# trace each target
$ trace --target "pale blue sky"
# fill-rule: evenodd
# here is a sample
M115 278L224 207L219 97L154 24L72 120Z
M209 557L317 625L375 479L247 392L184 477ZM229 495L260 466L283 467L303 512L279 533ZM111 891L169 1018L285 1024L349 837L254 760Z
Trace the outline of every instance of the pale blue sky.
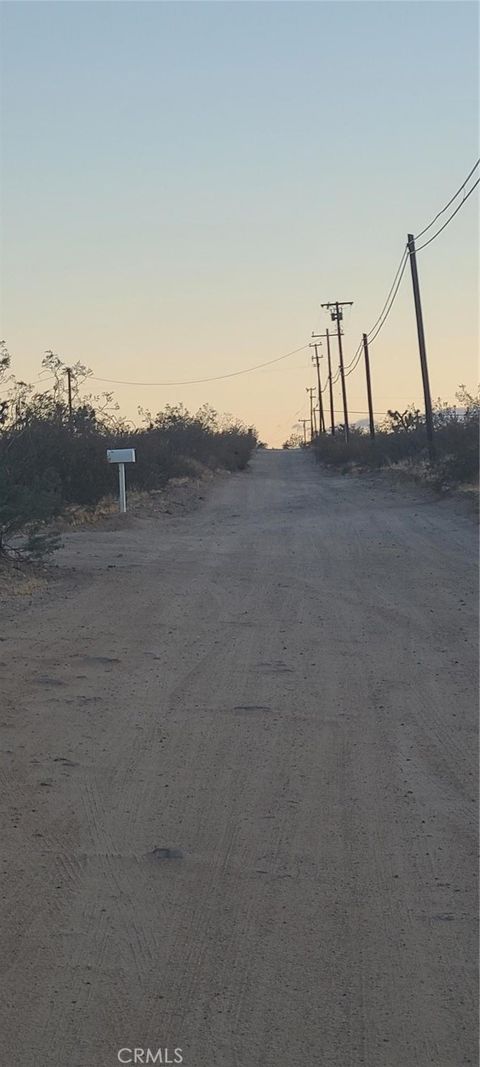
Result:
M44 350L51 347L68 361L86 360L98 376L149 381L220 374L275 357L307 341L312 330L329 324L318 304L338 298L356 301L345 322L347 359L375 320L389 288L409 229L417 232L455 191L478 155L478 10L474 3L200 3L36 3L3 4L2 243L3 331L20 376L34 377ZM433 393L451 399L461 381L473 388L476 376L478 199L475 193L447 230L419 258ZM306 353L271 369L218 384L171 389L117 388L121 407L131 416L139 403L156 409L181 399L193 409L207 400L256 424L264 437L275 443L287 435L312 378ZM374 398L378 411L422 398L408 273L393 313L372 351ZM352 409L366 407L361 370L348 380Z

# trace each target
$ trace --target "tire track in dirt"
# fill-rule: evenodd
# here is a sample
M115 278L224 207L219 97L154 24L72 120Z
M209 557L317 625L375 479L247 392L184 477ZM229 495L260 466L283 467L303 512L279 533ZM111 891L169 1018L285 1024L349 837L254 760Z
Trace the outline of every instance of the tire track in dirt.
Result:
M19 637L9 636L3 775L8 830L5 848L5 916L19 916L6 938L8 967L1 971L4 1048L13 1067L29 1062L58 1067L105 1067L121 1046L184 1047L186 1062L202 1067L277 1067L278 1062L322 1063L322 1067L427 1067L454 1067L475 1059L475 837L473 829L475 700L474 529L467 519L413 491L388 489L382 481L326 477L301 454L269 453L255 457L252 472L221 480L195 515L143 519L115 532L67 535L60 567L81 566L32 603L31 613L10 609Z

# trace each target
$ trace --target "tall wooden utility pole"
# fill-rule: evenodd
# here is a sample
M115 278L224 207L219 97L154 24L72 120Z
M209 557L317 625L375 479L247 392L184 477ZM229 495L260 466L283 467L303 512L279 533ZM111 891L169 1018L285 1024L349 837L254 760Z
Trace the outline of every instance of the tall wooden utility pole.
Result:
M331 434L335 435L334 401L333 394L333 385L331 361L330 338L329 331L327 328L325 334L321 334L319 335L312 333L312 338L321 338L325 337L327 341L328 378L329 390L330 413L331 429Z
M331 364L330 339L328 328L326 329L327 349L328 368L329 376L329 393L330 407L331 429L331 434L335 435L334 405L333 394L333 386Z
M309 395L310 401L310 439L313 443L316 429L315 420L315 415L313 399L313 395L315 391L314 387L308 388L308 386L306 390Z
M316 365L317 373L319 404L319 433L325 433L325 424L322 393L319 360L320 358L318 352L319 344L315 343L308 346L313 347L315 351L315 354L312 358L313 363Z
M415 238L413 234L408 234L407 236L410 259L416 318L424 397L427 436L430 460L433 461L435 457L434 430L432 409L425 340L422 310L415 249Z
M68 389L68 398L69 420L70 429L72 429L73 423L73 415L72 392L72 372L71 368L67 367L66 369Z
M309 420L307 419L301 419L300 422L302 424L303 428L303 440L305 446L307 442L306 427L307 425Z
M374 440L375 434L372 397L369 359L368 344L368 338L367 334L363 333L363 343L365 363L366 380L369 415L370 436Z
M344 419L345 435L345 439L349 441L349 427L347 397L346 391L344 367L343 356L341 322L343 318L343 306L352 306L353 302L349 301L335 301L320 305L330 310L332 320L336 322L339 351L340 369L340 373L342 392Z

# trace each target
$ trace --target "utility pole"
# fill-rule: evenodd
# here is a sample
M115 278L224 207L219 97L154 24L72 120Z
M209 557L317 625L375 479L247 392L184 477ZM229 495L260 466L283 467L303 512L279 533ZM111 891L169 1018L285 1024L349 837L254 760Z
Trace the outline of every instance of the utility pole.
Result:
M375 434L371 385L370 370L368 346L368 338L367 334L363 333L363 343L365 363L366 380L369 415L370 437L374 440Z
M310 440L312 444L315 434L316 429L315 420L315 413L313 399L313 395L315 391L314 387L308 388L308 386L306 390L309 395L310 401Z
M318 386L319 408L319 433L325 433L325 425L322 394L319 360L318 348L321 346L316 343L308 345L315 349L315 356L311 359L316 365Z
M434 461L435 457L434 429L426 350L422 310L416 258L415 239L413 234L407 234L412 279L417 326L417 331L422 375L424 398L427 436L430 460Z
M306 419L299 420L303 427L303 436L304 446L307 443L306 428L307 425L309 420L307 419Z
M344 414L345 438L348 443L349 437L349 430L348 411L344 369L342 341L341 342L342 333L340 324L343 318L343 306L352 306L353 302L349 301L337 301L320 305L328 309L333 308L330 313L332 321L337 322L337 333L339 350L340 368L340 374L342 389L343 408Z
M66 369L68 388L68 399L69 417L69 421L70 429L72 429L73 423L73 416L72 393L72 372L71 368L67 367Z
M328 328L325 333L319 335L312 333L312 337L317 338L321 338L325 337L327 342L328 377L330 410L331 434L335 435L334 401L333 396L333 384L331 362L330 337Z
M330 349L330 333L326 329L324 334L310 334L314 337L326 337L326 353L327 361L329 361L329 383L330 405L330 431L334 436L335 432L335 417L333 395L332 361L332 355Z
M326 329L327 349L328 366L329 376L329 391L330 407L331 429L331 434L335 435L334 407L333 394L333 388L331 364L330 341L328 328Z
M313 418L313 424L314 438L316 438L318 433L317 428L317 419L316 406L313 398L312 403L313 401L313 412L312 410ZM314 388L313 392L313 396L314 396L315 390Z

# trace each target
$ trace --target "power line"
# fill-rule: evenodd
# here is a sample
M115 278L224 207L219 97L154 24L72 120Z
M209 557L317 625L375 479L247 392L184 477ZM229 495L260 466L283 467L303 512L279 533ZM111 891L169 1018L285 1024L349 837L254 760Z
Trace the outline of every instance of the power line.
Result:
M351 368L345 375L345 377L349 376L352 372L353 373L361 359L362 353L362 349L359 350L355 363Z
M399 266L397 270L389 292L382 309L376 321L367 334L368 338L373 333L381 319L390 299L391 295L396 283L399 273L403 267L404 261L408 255L408 250L405 246Z
M462 184L457 191L451 198L445 206L443 207L426 227L416 235L415 240L417 240L432 227L437 220L451 205L465 186L480 163L480 159L478 159L470 172Z
M403 255L387 300L376 323L371 329L368 335L370 346L380 332L388 317L395 301L403 276L410 255L407 247ZM417 253L429 244L442 232L457 213L480 182L479 178L441 228L427 241L416 249ZM361 349L360 345L356 353L348 367L352 367L348 371L350 374L358 364L359 356L353 367L352 365Z
M370 345L376 339L389 315L395 301L403 276L409 256L407 255L404 259L403 265L390 301L383 318L372 337L369 336Z
M410 257L408 246L402 258L397 277L395 288L390 290L391 295L390 302L383 315L375 332L373 327L368 336L370 344L371 345L380 332L389 315L395 301L405 270L407 262ZM429 244L442 232L457 213L480 182L480 177L474 184L468 193L440 229L427 241L416 250L417 252L424 248Z
M354 355L347 365L345 369L347 370L351 366L361 350L362 346L362 342L361 341Z
M403 253L388 295L381 311L376 321L367 334L370 344L375 340L387 319L396 298L403 276L409 256L408 246L406 246ZM480 163L480 158L471 170L458 190L445 206L419 234L418 238L422 236L450 206L465 186ZM440 229L427 241L416 249L417 252L423 249L441 233L461 208L479 183L480 179L477 180L464 198ZM360 344L346 369L346 376L354 370L358 364L361 352L362 342Z
M402 279L408 257L408 249L405 247L398 267L387 297L379 316L367 335L371 343L375 340L390 312L397 294L400 283ZM345 368L345 376L347 376L355 370L361 357L363 346L363 339L359 344L352 358ZM375 336L371 337L372 333Z
M306 344L283 355L250 367L220 375L188 380L155 382L140 382L112 379L89 375L90 380L111 384L135 387L173 387L208 383L227 379L256 371L277 363L309 348ZM379 334L389 315L397 295L409 256L408 246L403 252L401 260L385 302L377 319L367 335L371 344ZM462 184L448 202L434 217L431 221L417 236L417 240L431 228L435 223L448 209L465 187L480 163L478 159ZM435 240L448 225L463 206L480 182L479 177L446 221L434 235L415 250L419 252ZM356 369L361 358L362 344L361 341L355 353L344 369L344 378ZM339 368L330 384L335 385L341 376L341 368ZM320 392L324 393L329 383L329 378ZM43 382L53 380L53 378L42 378Z
M468 199L480 182L480 177L465 196L452 214L437 232L427 241L416 249L417 253L428 245L438 237L441 232L445 229L458 212L464 205Z
M283 355L257 365L237 371L215 376L189 380L175 381L151 382L137 382L109 379L99 377L92 375L90 379L111 384L146 387L157 387L180 386L195 384L200 384L217 381L249 373L281 361L308 348L308 343Z
M369 410L358 410L350 409L352 414L360 414L369 415ZM377 411L373 413L376 415L388 415L388 411L386 412L381 411ZM341 410L335 408L335 413L342 414Z
M348 377L356 368L361 358L363 347L363 340L359 345L354 355L345 369L345 377ZM335 378L332 384L335 384Z

